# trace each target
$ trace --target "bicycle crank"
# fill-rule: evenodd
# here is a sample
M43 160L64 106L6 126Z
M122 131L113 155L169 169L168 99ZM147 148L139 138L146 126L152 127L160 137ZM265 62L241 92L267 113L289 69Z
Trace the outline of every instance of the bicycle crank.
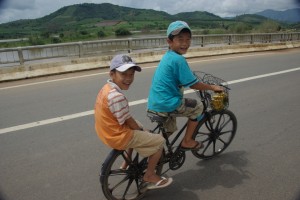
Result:
M178 149L171 155L169 163L169 168L172 170L176 170L180 168L183 164L185 160L186 156L185 151L183 151Z

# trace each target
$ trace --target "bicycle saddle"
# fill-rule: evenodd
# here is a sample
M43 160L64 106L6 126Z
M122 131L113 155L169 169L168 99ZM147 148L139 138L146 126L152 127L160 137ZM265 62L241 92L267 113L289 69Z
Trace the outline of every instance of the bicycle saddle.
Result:
M162 116L160 115L156 112L148 110L147 112L147 116L149 117L152 122L156 122L161 123L165 122L168 118L167 116Z

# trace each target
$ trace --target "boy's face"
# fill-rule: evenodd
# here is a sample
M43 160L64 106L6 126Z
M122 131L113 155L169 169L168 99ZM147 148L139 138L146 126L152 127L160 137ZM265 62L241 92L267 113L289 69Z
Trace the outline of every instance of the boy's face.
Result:
M110 71L110 77L111 77L113 82L118 85L121 90L128 90L130 86L134 80L135 68L133 67L123 72L120 72L116 70L114 71Z
M170 49L182 55L185 54L190 46L191 42L191 34L188 32L180 32L179 34L174 36L173 40L167 39L167 41L169 45Z

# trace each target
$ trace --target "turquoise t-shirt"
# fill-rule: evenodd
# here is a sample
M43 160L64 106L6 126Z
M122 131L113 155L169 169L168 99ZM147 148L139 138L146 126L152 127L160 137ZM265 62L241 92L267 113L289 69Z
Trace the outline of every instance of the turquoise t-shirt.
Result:
M148 100L148 109L153 111L160 112L171 112L175 110L181 103L183 96L183 87L189 87L193 85L198 82L197 76L195 77L188 64L185 58L181 55L171 50L168 50L163 57L160 62L155 72L153 77Z

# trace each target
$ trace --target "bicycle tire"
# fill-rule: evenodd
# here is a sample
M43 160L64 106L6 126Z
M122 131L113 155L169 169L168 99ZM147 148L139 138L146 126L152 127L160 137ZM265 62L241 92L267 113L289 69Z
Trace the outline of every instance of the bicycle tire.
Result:
M109 200L118 200L120 199L125 200L134 199L138 200L144 197L147 190L144 182L143 181L143 177L147 167L147 158L141 158L138 153L134 153L132 157L132 161L126 169L120 169L121 164L125 159L125 151L121 151L113 150L108 156L103 165L101 170L100 181L103 193L105 197ZM157 169L157 174L161 175L162 168L161 164Z
M235 114L228 110L223 110L221 111L212 111L206 115L206 117L200 121L193 134L193 139L203 143L204 147L196 151L192 151L193 155L201 159L210 159L222 153L230 144L235 136L237 128L237 120Z

